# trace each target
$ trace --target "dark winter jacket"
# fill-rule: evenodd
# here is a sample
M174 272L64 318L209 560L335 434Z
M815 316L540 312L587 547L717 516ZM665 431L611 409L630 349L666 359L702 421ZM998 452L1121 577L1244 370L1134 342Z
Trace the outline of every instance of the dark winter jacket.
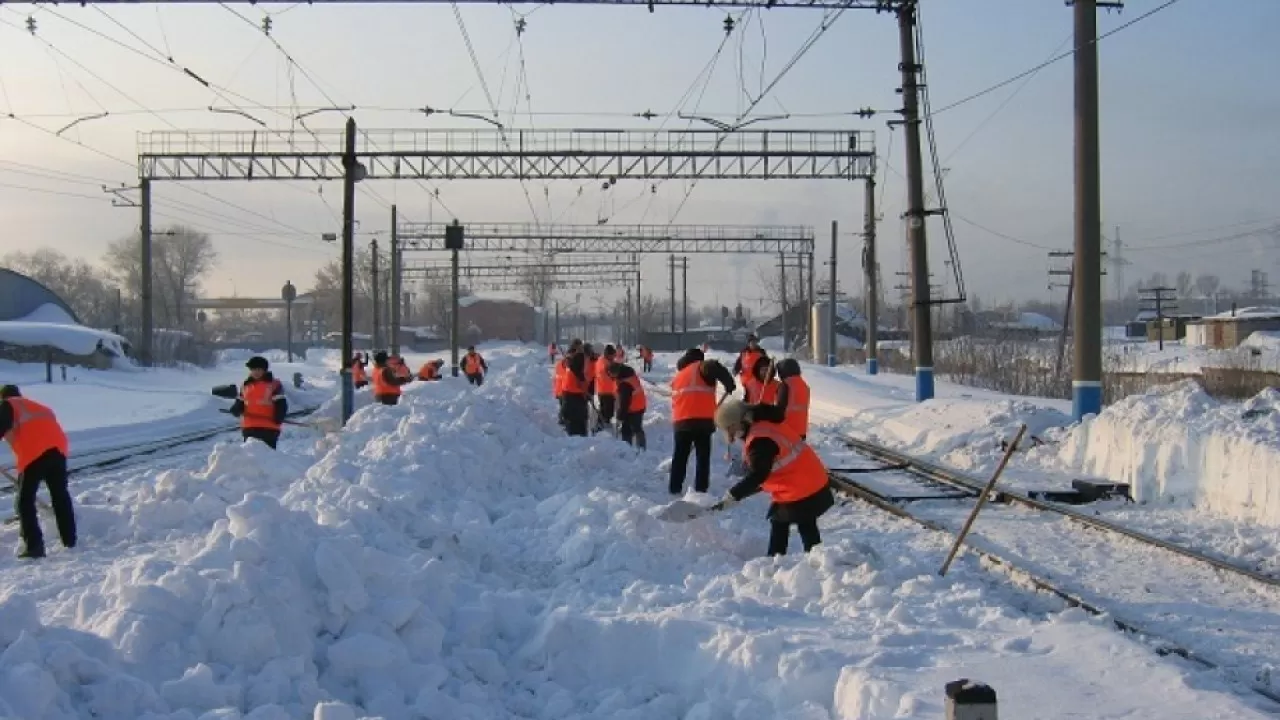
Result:
M748 469L746 476L729 490L729 494L736 499L740 500L760 492L763 485L772 471L774 462L780 452L778 445L767 438L762 437L752 441L750 453L744 459ZM834 499L830 487L826 486L811 496L789 503L772 503L767 516L772 523L793 523L815 519L834 506ZM781 422L785 417L785 413L775 406L757 405L750 407L747 418L751 421Z
M617 417L621 418L629 413L634 392L632 385L624 381L636 376L634 369L627 364L615 364L615 376L618 382L617 387Z
M413 376L403 377L398 376L395 369L390 366L375 366L375 372L380 372L384 381L389 385L402 386L408 384L413 381Z
M702 361L700 376L704 381L713 386L718 382L723 386L726 394L732 394L736 389L736 384L734 378L722 364L716 360ZM678 421L673 423L673 430L677 432L709 432L714 433L715 427L713 419L698 418Z
M569 371L585 385L588 381L588 374L586 368L586 355L580 351L569 356L566 360L566 366Z
M800 376L800 367L798 361L792 358L787 358L777 363L776 367L777 375L782 381L779 386L776 403L776 407L782 410L784 414L789 402L789 386L785 381L788 377Z
M734 376L740 376L743 372L743 355L751 349L750 347L744 347L739 353L734 363L733 372ZM762 348L757 348L760 355L758 362L769 362L769 357L766 351Z
M14 420L14 415L12 405L6 401L0 401L0 437L8 433L12 428Z
M287 415L288 411L287 399L283 395L283 387L281 387L281 395L273 403L274 421L278 424L283 422ZM244 381L243 385L246 387L255 383L272 383L277 382L270 371L264 373L262 379L255 379L251 376ZM245 407L243 399L237 398L228 412L237 418L243 415Z
M677 371L681 370L693 363L700 362L706 358L704 354L699 348L693 348L686 351L678 361L676 367Z

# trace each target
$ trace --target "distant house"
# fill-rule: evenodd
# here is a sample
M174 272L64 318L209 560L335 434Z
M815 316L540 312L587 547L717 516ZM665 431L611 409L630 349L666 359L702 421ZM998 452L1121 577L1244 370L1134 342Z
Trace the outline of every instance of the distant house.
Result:
M1246 307L1187 323L1186 328L1186 339L1188 344L1218 349L1225 349L1237 347L1255 331L1280 331L1280 308L1270 307Z
M535 337L537 314L530 304L514 300L468 296L459 300L459 320L462 336L461 340L467 344L494 340L532 341Z
M97 367L108 367L129 353L127 340L117 334L82 326L71 307L49 288L29 277L11 270L0 268L0 358L21 362L49 362Z

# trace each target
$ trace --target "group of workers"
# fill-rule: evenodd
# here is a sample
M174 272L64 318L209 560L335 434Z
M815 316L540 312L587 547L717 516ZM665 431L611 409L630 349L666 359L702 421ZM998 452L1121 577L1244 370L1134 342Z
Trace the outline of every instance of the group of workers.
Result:
M647 446L643 423L647 402L642 383L634 368L625 363L625 354L612 344L606 345L598 355L592 346L576 339L569 344L555 368L552 392L559 402L559 422L570 436L583 436L604 430L616 422L617 437L641 450ZM651 366L652 352L643 347L638 349L640 357ZM589 408L595 406L596 422L591 424Z
M402 356L379 351L372 358L373 370L368 372L369 357L358 353L351 360L349 367L355 388L359 389L371 384L374 398L383 405L398 405L402 387L414 381L439 381L443 376L444 360L439 358L425 362L415 375L409 368ZM469 383L478 387L482 385L489 366L473 346L469 346L459 363Z

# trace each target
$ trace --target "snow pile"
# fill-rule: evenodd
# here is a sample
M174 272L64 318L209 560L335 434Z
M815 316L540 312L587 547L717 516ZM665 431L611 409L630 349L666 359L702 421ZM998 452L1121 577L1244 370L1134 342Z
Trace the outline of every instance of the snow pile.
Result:
M1272 355L1280 355L1280 332L1272 331L1255 331L1248 336L1244 341L1240 343L1240 348L1255 348L1266 352Z
M79 326L78 322L62 307L52 303L44 303L30 313L20 318L15 318L14 321L24 322Z
M117 357L123 358L125 354L123 347L127 341L122 337L113 333L89 328L77 325L46 322L4 321L0 323L0 343L29 347L51 346L72 355L83 356L92 355L100 344L115 353Z
M1195 382L1187 381L1123 399L1071 431L1064 440L1058 457L1067 464L1116 481L1131 483L1136 500L1147 502L1169 502L1189 504L1230 518L1249 520L1280 528L1280 391L1268 389L1243 404L1218 402L1206 394Z

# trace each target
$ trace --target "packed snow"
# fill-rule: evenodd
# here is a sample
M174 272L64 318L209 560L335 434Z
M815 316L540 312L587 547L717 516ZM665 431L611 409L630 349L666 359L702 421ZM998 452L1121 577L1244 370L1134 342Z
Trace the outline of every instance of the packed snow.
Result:
M0 343L29 347L38 347L47 346L56 348L71 355L88 356L93 354L99 345L108 349L118 358L125 358L124 346L127 341L122 337L113 333L72 324L63 324L58 322L8 321L0 321Z
M80 324L62 307L52 303L43 303L29 314L19 318L14 318L14 321L78 326Z
M1000 692L1001 716L1049 718L1262 718L1260 701L1178 659L1161 657L1098 621L995 579L967 556L943 579L935 574L951 540L855 504L839 506L821 520L825 544L807 556L761 558L767 533L763 499L751 499L722 514L683 525L662 524L653 515L663 505L671 442L666 399L650 395L649 451L640 453L607 436L568 439L557 426L544 348L483 348L492 372L479 390L457 380L412 384L396 408L371 404L366 390L357 394L359 410L340 434L289 426L277 453L256 442L225 442L170 466L99 474L76 481L82 545L33 564L0 558L0 715L28 720L79 718L172 720L594 718L716 720L941 717L943 683L966 676L989 682ZM728 488L721 441L716 440L713 497Z

